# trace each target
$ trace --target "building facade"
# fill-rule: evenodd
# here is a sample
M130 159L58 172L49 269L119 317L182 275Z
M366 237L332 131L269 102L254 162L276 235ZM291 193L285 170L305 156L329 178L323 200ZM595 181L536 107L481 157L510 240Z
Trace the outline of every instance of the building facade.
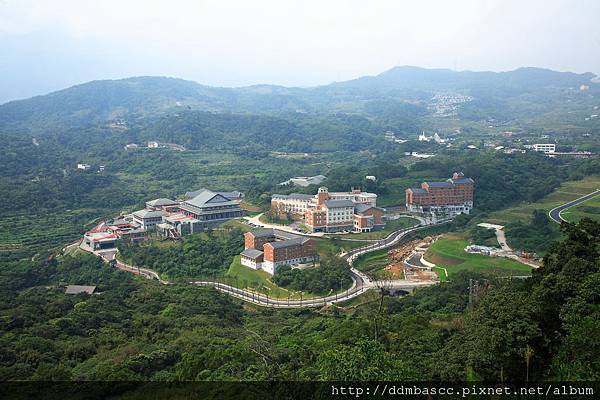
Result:
M243 211L240 206L240 201L236 200L232 200L218 193L205 189L193 198L182 202L179 206L180 210L186 215L200 222L203 228L207 228L234 218L238 218L243 216Z
M318 257L316 243L313 239L293 234L275 229L258 229L244 234L245 249L240 254L240 260L242 265L255 269L263 270L272 275L276 272L277 268L283 265L288 265L292 266L302 264L313 263L318 261Z
M468 214L473 207L474 191L474 181L470 178L465 178L462 173L454 173L453 177L443 182L423 182L420 188L410 188L406 190L406 207L408 211L423 213L432 213L439 216L444 215L451 217L463 213Z
M326 187L320 187L316 195L299 194L281 195L276 194L272 196L271 207L272 213L279 217L290 217L297 220L303 220L306 226L313 232L336 232L345 231L366 232L376 229L382 229L385 225L384 218L384 210L376 206L377 196L376 194L354 189L348 192L329 192Z

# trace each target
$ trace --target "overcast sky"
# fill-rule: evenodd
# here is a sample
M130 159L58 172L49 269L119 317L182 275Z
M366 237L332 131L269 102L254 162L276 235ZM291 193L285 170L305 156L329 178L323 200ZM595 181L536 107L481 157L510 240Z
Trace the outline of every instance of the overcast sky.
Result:
M600 0L441 0L437 1L271 0L160 0L0 0L0 102L45 93L90 80L145 75L174 76L210 85L235 86L265 83L293 86L311 86L376 74L397 65L408 65L466 70L509 70L524 66L534 66L566 71L600 73Z

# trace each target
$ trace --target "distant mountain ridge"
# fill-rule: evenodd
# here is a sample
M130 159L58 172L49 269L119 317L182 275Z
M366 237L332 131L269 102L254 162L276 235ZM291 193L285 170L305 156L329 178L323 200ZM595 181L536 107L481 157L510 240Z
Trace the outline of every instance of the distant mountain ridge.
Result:
M176 78L146 76L112 80L92 81L48 94L24 100L11 101L0 106L0 128L24 124L48 124L69 122L74 125L99 122L127 117L141 117L174 111L191 109L211 112L266 113L297 112L320 113L344 112L351 113L363 112L372 113L389 112L390 107L421 114L425 108L418 106L419 102L424 104L435 92L458 92L487 100L501 101L527 93L550 95L551 90L575 89L582 85L591 85L595 91L599 85L591 80L596 76L591 73L580 74L536 68L522 68L507 72L490 72L454 71L447 69L429 69L405 66L396 67L375 76L367 76L317 87L303 88L272 85L258 85L235 88L210 87L194 82Z

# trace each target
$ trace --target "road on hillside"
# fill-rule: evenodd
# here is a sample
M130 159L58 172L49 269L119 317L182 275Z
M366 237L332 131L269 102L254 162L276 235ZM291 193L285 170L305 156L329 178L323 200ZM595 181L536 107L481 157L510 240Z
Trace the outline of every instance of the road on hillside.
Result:
M561 217L561 212L571 207L575 206L588 200L600 194L600 189L581 197L559 206L552 209L549 213L550 218L557 223L568 222Z
M402 239L406 234L429 227L425 225L420 225L411 228L394 231L385 238L366 246L354 249L342 255L341 258L348 262L353 285L344 292L322 297L311 298L299 300L285 299L274 299L264 294L260 294L250 290L237 288L217 281L192 281L191 284L203 286L211 286L224 293L245 301L262 306L277 308L292 308L317 307L349 300L360 295L370 289L396 289L409 291L417 287L423 287L435 284L435 282L429 282L397 280L373 281L363 273L352 267L353 261L360 255L392 246ZM116 250L93 252L108 262L115 261L114 266L124 271L143 276L149 279L155 279L164 284L171 283L161 279L158 273L149 269L130 266L116 259ZM444 223L449 221L441 221L437 224Z

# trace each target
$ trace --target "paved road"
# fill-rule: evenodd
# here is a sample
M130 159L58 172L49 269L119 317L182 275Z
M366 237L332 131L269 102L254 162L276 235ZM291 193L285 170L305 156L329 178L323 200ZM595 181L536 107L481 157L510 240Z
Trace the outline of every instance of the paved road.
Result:
M260 294L250 290L237 288L217 281L192 281L191 284L203 286L211 286L220 291L242 300L262 306L278 308L293 308L316 307L332 304L349 300L371 289L380 289L411 290L417 287L430 286L438 282L429 282L402 280L391 280L373 281L363 273L352 267L354 260L361 255L370 252L393 246L405 236L410 233L429 226L418 226L393 232L386 238L359 248L354 249L340 256L349 263L351 275L353 282L352 286L344 292L327 296L299 300L283 299L273 299L264 294ZM115 260L115 267L127 272L143 276L149 279L155 279L164 284L170 284L171 282L162 280L158 273L149 269L134 267L116 260L116 254L116 250L94 252L108 262ZM449 221L443 221L438 224L442 224Z
M557 223L568 222L561 217L561 212L571 207L575 206L588 200L600 194L600 189L586 195L564 204L554 208L549 212L549 217Z

